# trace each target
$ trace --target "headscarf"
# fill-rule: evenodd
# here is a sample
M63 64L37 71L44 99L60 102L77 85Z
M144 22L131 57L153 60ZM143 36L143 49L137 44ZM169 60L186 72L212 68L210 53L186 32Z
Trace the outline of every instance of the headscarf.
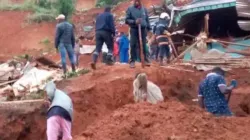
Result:
M53 101L55 95L56 87L55 83L52 81L51 81L47 83L45 87L45 89L47 93L48 99L51 101Z

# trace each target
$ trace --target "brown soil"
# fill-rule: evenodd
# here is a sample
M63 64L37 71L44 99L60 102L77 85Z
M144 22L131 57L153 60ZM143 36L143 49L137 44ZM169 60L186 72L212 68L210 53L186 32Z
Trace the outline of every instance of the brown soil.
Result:
M198 85L206 73L196 71L192 72L188 72L164 68L154 65L149 68L141 69L139 65L134 69L129 69L127 65L117 65L110 67L98 63L98 70L93 71L86 75L58 83L58 88L68 92L73 100L74 104L73 138L77 140L157 140L165 139L170 140L233 140L247 140L249 136L248 132L250 120L249 116L250 110L250 76L249 71L243 70L233 70L227 77L228 80L237 79L239 86L233 93L230 102L230 106L236 115L246 117L216 118L200 109L192 99L197 98L197 91ZM40 42L47 37L53 46L53 39L55 23L28 24L24 21L29 12L15 12L0 12L0 18L3 23L1 26L0 43L2 47L0 55L0 61L6 60L12 56L26 53L35 55L40 54L42 49L47 49L45 45ZM46 140L46 109L44 106L28 105L24 108L14 109L0 109L0 140ZM138 104L133 104L132 87L134 76L137 72L146 72L150 80L159 85L163 92L165 98L164 102L158 105ZM74 15L73 20L76 25L78 35L86 35L90 37L94 37L94 32L86 33L82 32L82 27L88 25L93 25L93 20L97 14L104 10L96 7L83 13L78 13ZM116 7L114 11L118 17L123 14L130 2L125 2ZM91 55L82 55L80 59L80 65L83 67L88 67L91 60ZM158 0L143 0L143 4L148 7L158 2ZM59 54L48 54L47 56L56 62L60 60ZM124 32L128 31L128 26L121 26L117 23L118 30ZM86 41L86 44L94 44L94 42ZM86 3L79 0L78 4L82 7L80 3ZM192 69L186 67L183 69Z
M248 132L249 126L247 125L250 121L250 118L216 118L196 107L192 106L188 106L174 101L168 101L161 104L155 105L145 104L127 105L117 110L110 115L106 117L100 121L91 126L79 136L75 140L97 140L101 139L110 140L237 140L239 139L244 140L248 140L250 136Z
M99 64L97 70L86 75L58 83L58 88L68 92L72 98L74 103L74 110L73 135L77 140L94 139L114 139L118 140L133 139L164 139L168 138L173 140L175 135L177 139L216 139L235 140L239 137L244 140L248 137L247 132L249 125L250 117L242 118L235 117L233 118L216 118L194 106L196 103L191 100L197 97L197 87L199 82L205 74L201 72L187 72L162 68L155 66L141 70L139 64L135 70L129 69L127 65L119 65L110 67ZM0 132L5 140L30 140L38 135L41 140L45 139L45 123L46 115L35 109L31 110L28 106L29 111L24 111L9 113L14 111L9 110L0 116L0 126L4 127L8 126L9 130L11 129L13 133L7 133L0 128ZM151 80L160 86L166 99L164 103L155 106L146 104L133 104L132 89L132 82L135 74L142 71L146 72ZM235 97L239 95L249 95L249 93L239 93L243 90L238 87L230 103L234 112L241 110L243 112L240 105L245 101ZM238 72L236 75L227 77L230 79L239 76ZM244 74L249 78L249 74L244 70ZM239 83L243 83L247 81L239 79Z
M96 0L77 0L76 9L79 10L86 10L92 8L96 7L95 6Z
M0 12L0 20L2 21L2 25L0 27L1 32L0 35L0 43L1 49L0 58L9 58L15 55L26 54L24 53L30 54L34 53L35 54L40 52L41 50L46 49L46 45L40 42L47 38L51 44L53 43L53 39L54 31L55 24L50 23L32 24L28 24L25 20L25 19L29 13L25 12L19 12L9 11L11 12L5 11L7 12Z

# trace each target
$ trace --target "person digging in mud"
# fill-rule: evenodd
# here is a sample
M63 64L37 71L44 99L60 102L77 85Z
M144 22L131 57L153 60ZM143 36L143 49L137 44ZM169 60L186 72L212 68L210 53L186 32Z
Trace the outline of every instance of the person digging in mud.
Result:
M160 50L160 65L162 66L164 65L163 62L165 55L167 58L169 64L170 62L170 49L169 45L168 36L169 38L171 34L167 31L170 18L169 14L165 13L161 13L159 21L156 24L155 31L156 39L158 43L158 45L160 49L159 52Z
M102 47L104 43L106 44L108 49L107 58L106 57L107 61L106 64L109 65L113 65L113 59L112 61L113 55L113 49L115 32L114 18L112 14L110 13L111 11L111 7L106 7L104 12L101 14L97 16L96 23L96 48L93 54L93 61L91 64L92 69L96 70L96 65L98 57L101 51L102 51Z
M56 19L58 23L56 27L55 45L56 49L60 52L61 57L61 61L64 74L66 74L67 70L66 61L66 53L68 54L71 64L72 70L74 73L76 69L75 66L75 55L74 51L75 43L75 39L73 25L68 22L65 20L65 16L61 14Z
M49 101L50 106L47 113L47 140L72 140L71 131L73 116L73 104L71 98L64 92L56 88L56 87L55 83L51 81L51 82L48 83L45 88L47 95L47 99L45 99Z
M134 99L136 103L138 102L142 102L146 101L150 103L155 104L164 100L164 97L162 95L161 89L156 85L152 82L147 80L147 77L145 73L141 73L137 74L133 83L133 91Z
M225 94L229 94L229 97L233 89L236 88L237 84L236 80L232 80L230 86L227 86L224 78L225 74L225 71L218 67L217 67L213 69L211 73L208 74L204 80L200 83L198 97L200 106L216 116L231 116L233 115L228 105L229 98L226 101Z
M126 13L126 17L125 21L130 27L130 56L131 54L130 62L130 66L131 68L135 68L135 62L137 58L137 51L139 47L138 45L139 43L139 38L138 27L139 23L141 25L142 39L143 53L145 57L145 64L146 66L150 66L150 64L148 56L146 50L146 40L147 32L151 30L148 13L146 8L143 7L140 0L134 0L134 5L130 6L127 10Z

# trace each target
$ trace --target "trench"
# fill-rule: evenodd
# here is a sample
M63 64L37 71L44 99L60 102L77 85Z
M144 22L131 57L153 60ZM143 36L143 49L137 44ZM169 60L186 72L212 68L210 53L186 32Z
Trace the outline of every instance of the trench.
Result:
M95 83L82 90L70 93L70 95L73 101L74 105L73 137L78 135L82 132L88 129L88 127L97 121L110 114L117 109L127 104L133 104L132 87L133 77L128 77L116 78L109 81L104 81L99 83ZM1 111L0 120L0 140L46 140L46 109L43 105L35 107L26 107L30 110L25 109L21 110L1 110ZM147 73L150 80L156 83L161 88L163 93L166 100L177 100L183 103L188 104L197 104L191 100L196 97L197 89L197 84L203 74L200 73L187 76L187 73L179 73L177 70L170 74L168 70L155 70L152 72ZM61 86L66 86L62 84Z

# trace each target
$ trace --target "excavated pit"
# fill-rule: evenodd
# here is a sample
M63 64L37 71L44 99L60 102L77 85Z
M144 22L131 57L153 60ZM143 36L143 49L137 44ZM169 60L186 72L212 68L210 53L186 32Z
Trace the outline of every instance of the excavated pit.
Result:
M124 105L135 106L137 105L133 104L132 88L132 84L134 76L137 72L141 71L139 68L135 70L128 69L127 66L115 66L113 67L101 67L100 70L95 71L81 77L58 83L58 88L62 89L68 92L73 100L74 108L73 137L80 135L87 130L93 125L104 118L107 117L115 111L121 109ZM0 140L31 140L35 139L42 140L46 140L46 109L40 101L36 103L28 103L13 109L12 105L8 105L8 109L1 105L0 126ZM188 106L197 104L191 100L197 97L197 87L199 82L203 77L205 73L198 72L182 71L157 67L153 66L142 71L148 74L149 79L159 85L163 92L165 98L165 102L175 100L175 101L184 103ZM235 103L233 110L242 110L239 106L240 102ZM244 113L246 109L240 112Z

